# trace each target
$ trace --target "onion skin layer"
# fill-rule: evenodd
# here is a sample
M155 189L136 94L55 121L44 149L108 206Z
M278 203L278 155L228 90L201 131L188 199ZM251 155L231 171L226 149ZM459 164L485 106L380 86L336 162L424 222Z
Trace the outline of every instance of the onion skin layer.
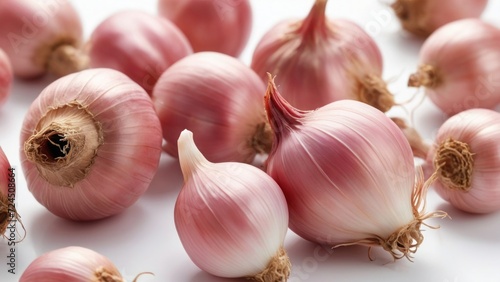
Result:
M29 190L40 203L57 216L75 220L94 220L117 214L133 204L147 189L157 169L161 152L161 127L150 98L142 88L120 72L109 69L90 69L60 78L44 89L32 104L24 120L20 139L21 145L20 160ZM44 133L55 133L75 142L65 141L58 141L61 146L70 144L67 154L54 150ZM62 157L57 163L52 155ZM78 115L91 118L81 120ZM81 150L76 150L77 146L86 146ZM84 137L86 142L78 141ZM54 130L55 125L61 126ZM28 158L28 153L34 157Z

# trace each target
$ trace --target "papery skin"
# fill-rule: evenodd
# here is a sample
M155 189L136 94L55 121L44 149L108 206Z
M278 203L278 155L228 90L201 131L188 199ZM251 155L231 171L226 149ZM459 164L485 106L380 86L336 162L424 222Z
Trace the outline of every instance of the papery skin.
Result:
M124 281L115 265L106 257L92 250L86 248L74 246L71 246L50 251L36 258L26 269L20 278L19 282L90 282L88 281L103 282L111 281L115 282ZM108 273L114 275L113 280L96 279L95 272L102 268L106 269Z
M329 20L325 14L325 6L327 1L318 0L308 16L304 20L293 19L285 20L272 27L260 40L253 54L251 66L264 82L268 80L267 72L276 76L275 80L281 93L292 106L302 110L312 110L337 100L346 99L360 100L360 80L364 80L368 74L381 79L383 68L383 62L381 52L373 39L358 25L351 21L343 19ZM378 101L368 101L376 104ZM391 107L392 102L381 102L388 103Z
M451 22L467 18L479 18L486 7L488 0L442 0L438 1L432 0L396 0L392 6L400 20L403 28L411 33L421 37L427 37L440 27Z
M394 232L415 220L412 203L412 198L415 182L415 171L411 149L400 129L387 117L381 112L370 106L354 100L344 100L331 103L314 111L299 111L291 106L270 86L266 100L266 106L272 127L275 132L275 143L267 161L267 171L276 181L282 189L287 200L290 216L290 229L300 236L311 241L332 246L376 237L385 240Z
M176 201L174 215L176 228L184 248L193 262L201 269L213 275L232 278L252 276L264 270L283 244L288 227L288 211L285 198L280 188L273 179L260 169L247 164L230 162L222 163L211 163L199 152L194 143L190 132L183 131L179 139L179 157L184 179L184 185Z
M427 163L437 169L435 162L437 147L445 140L450 138L468 144L473 155L472 180L471 185L468 192L461 191L453 189L441 182L441 178L438 178L433 187L441 197L455 207L461 210L472 213L489 213L500 210L500 145L498 141L500 138L500 114L492 110L486 109L470 109L447 119L439 129L433 145L430 149L427 159Z
M410 86L424 86L427 95L433 103L449 116L471 108L485 108L492 109L500 103L500 85L496 80L495 75L500 72L500 30L493 26L478 19L465 19L448 24L435 31L424 43L419 53L419 64L430 66L433 70L428 79L425 72L417 71L410 79ZM416 84L412 85L412 79Z
M57 46L67 44L71 46L79 47L82 43L83 30L79 15L75 9L68 0L51 0L47 1L27 0L2 0L0 3L0 48L4 49L11 61L14 73L16 76L28 79L35 78L47 73L47 66L51 50Z
M117 214L133 204L147 189L157 169L161 152L161 127L150 98L142 88L120 72L110 69L90 69L60 78L44 89L31 105L24 119L20 139L20 159L28 188L37 200L56 216L76 220L94 220ZM80 181L73 183L73 187L60 186L51 184L42 178L36 164L28 160L23 148L27 139L34 133L34 129L42 116L47 112L48 108L73 102L77 101L94 115L95 120L101 124L104 137L86 177Z
M87 47L90 59L90 67L98 68L103 67L115 69L125 74L145 89L150 95L159 76L172 64L193 52L188 40L176 26L168 20L142 11L120 11L110 16L96 27L91 36Z
M213 0L186 0L182 1L174 0L160 0L158 3L158 11L160 15L169 19L181 29L188 39L195 52L208 51L213 51L223 53L234 57L238 57L245 47L250 37L253 21L250 1L246 0L229 1Z
M13 80L13 73L11 64L9 59L5 53L1 48L0 51L0 106L4 104L10 94L10 91Z
M196 144L207 159L213 162L231 161L244 162L250 163L258 152L253 147L252 142L257 126L265 124L266 120L263 102L265 90L265 85L251 69L235 58L223 54L212 52L199 52L182 59L165 71L159 79L153 91L152 99L162 125L163 136L167 143L165 151L176 158L178 153L177 140L182 130L187 129L193 132Z

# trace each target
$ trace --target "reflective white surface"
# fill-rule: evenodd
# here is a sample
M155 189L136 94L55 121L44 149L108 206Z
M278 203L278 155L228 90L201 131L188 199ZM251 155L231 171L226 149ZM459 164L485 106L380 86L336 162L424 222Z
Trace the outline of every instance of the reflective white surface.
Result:
M177 160L163 154L158 172L150 188L137 203L121 214L104 220L82 223L68 221L52 215L32 197L23 178L19 160L19 136L22 120L31 102L50 81L46 79L34 81L16 81L8 101L0 111L0 143L17 174L16 184L18 188L17 207L28 233L24 241L16 245L15 275L8 273L9 247L5 239L0 239L0 282L17 281L20 275L33 259L50 250L71 245L77 245L89 248L109 257L129 282L136 274L145 271L155 272L155 276L144 275L138 281L185 282L200 281L204 282L241 281L214 277L201 271L192 263L183 249L176 233L173 218L173 209L176 197L182 185L182 178ZM289 231L285 244L293 265L290 281L429 281L435 282L500 281L498 267L500 248L500 213L484 215L471 215L456 210L442 200L431 190L428 197L428 210L440 209L448 212L452 219L430 220L429 224L440 225L441 229L433 230L425 227L425 240L415 255L413 262L403 259L393 262L391 257L379 249L372 249L373 261L369 261L366 247L347 247L330 250L306 241ZM418 52L422 42L402 31L391 9L382 1L364 0L332 1L328 4L328 17L352 19L366 29L377 42L383 54L385 66L383 77L391 82L390 88L401 102L417 91L405 86L409 74L416 69ZM250 41L241 58L249 64L253 49L264 32L281 19L292 17L305 17L314 0L251 0L254 10L254 27ZM87 37L98 23L115 11L130 8L139 9L155 13L157 1L102 0L73 1L83 20ZM426 99L415 113L415 126L427 140L431 140L439 125L447 118ZM487 9L482 18L500 27L500 0L491 0ZM390 114L402 116L406 113L396 109Z

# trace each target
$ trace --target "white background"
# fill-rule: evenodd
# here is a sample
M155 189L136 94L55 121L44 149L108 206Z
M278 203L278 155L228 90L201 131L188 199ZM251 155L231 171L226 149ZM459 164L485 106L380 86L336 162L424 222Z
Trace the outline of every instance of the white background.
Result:
M18 201L17 206L28 233L26 239L16 246L16 275L7 273L7 262L8 248L6 239L0 239L0 281L17 281L20 275L33 259L47 251L71 245L77 245L93 249L109 257L129 282L138 272L149 271L154 272L156 276L142 276L140 281L194 282L239 281L214 277L199 270L190 260L180 244L173 222L173 208L176 197L182 185L182 178L177 161L163 154L158 172L150 188L137 203L121 214L104 220L84 223L71 222L54 216L36 202L26 187L19 161L19 136L22 120L31 102L50 81L45 79L35 81L16 81L7 104L0 110L0 144L17 172ZM500 213L484 215L471 215L458 211L443 201L431 190L429 196L428 210L441 209L447 211L452 219L433 220L429 223L442 225L439 230L424 230L425 240L415 255L414 263L403 259L395 262L381 250L372 250L373 262L368 259L366 247L346 247L330 251L304 240L289 231L285 244L293 265L290 281L428 281L433 282L500 281ZM383 1L366 0L330 1L326 12L330 18L348 18L358 23L370 33L379 45L385 61L384 78L391 82L390 89L397 95L397 99L404 100L415 93L415 89L408 89L405 85L409 74L416 69L418 54L422 41L403 32L391 9ZM249 63L253 49L264 32L281 19L292 17L304 17L312 5L313 0L251 0L254 10L254 27L250 41L241 58L244 62ZM98 23L112 13L122 9L133 8L156 13L156 1L108 0L92 0L80 1L72 0L82 17L87 37ZM427 100L415 113L415 127L430 141L437 129L446 117ZM500 27L500 4L498 0L491 0L487 9L482 18ZM401 115L405 112L395 110L392 115Z

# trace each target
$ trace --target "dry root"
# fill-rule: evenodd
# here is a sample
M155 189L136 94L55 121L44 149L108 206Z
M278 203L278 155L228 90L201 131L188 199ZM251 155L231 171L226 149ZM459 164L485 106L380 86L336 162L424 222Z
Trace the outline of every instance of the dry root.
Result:
M426 201L426 196L428 188L437 177L437 173L435 173L426 181L423 180L423 173L421 170L418 175L416 186L412 194L412 201L414 220L394 232L386 239L376 235L374 237L346 243L335 245L334 248L342 246L359 245L369 246L368 256L370 260L372 260L370 253L371 247L380 246L391 254L394 260L404 258L412 261L413 255L417 250L424 238L421 232L421 226L424 225L435 230L440 227L427 225L424 221L430 218L444 218L448 216L444 211L438 211L429 213L425 213Z
M260 282L285 282L289 278L291 271L291 264L288 256L286 252L283 247L281 247L275 257L272 258L267 267L267 268L260 273L256 275L251 277L246 278L253 280Z
M26 230L21 220L21 218L16 209L15 206L9 205L9 200L6 195L0 194L0 235L7 239L9 238L5 234L10 222L13 221L20 223L23 230L24 234L20 240L13 241L16 243L23 241L26 236Z
M440 180L445 186L451 189L459 190L465 192L469 191L471 189L472 181L472 176L474 164L473 153L472 153L468 144L450 138L441 143L437 149L434 161L434 165L437 169Z
M358 80L359 87L358 88L358 97L359 101L363 102L372 106L378 109L383 112L386 112L392 108L395 104L393 95L389 92L387 88L387 84L379 76L372 74L364 76L362 79Z
M391 6L398 17L400 21L403 28L409 32L416 35L421 37L425 37L429 36L432 32L426 23L427 21L427 15L425 14L427 2L429 0L396 0Z
M435 88L441 84L441 77L438 72L436 68L430 65L423 64L418 67L417 72L411 75L408 82L408 86L413 87L418 87L423 86L427 88Z

